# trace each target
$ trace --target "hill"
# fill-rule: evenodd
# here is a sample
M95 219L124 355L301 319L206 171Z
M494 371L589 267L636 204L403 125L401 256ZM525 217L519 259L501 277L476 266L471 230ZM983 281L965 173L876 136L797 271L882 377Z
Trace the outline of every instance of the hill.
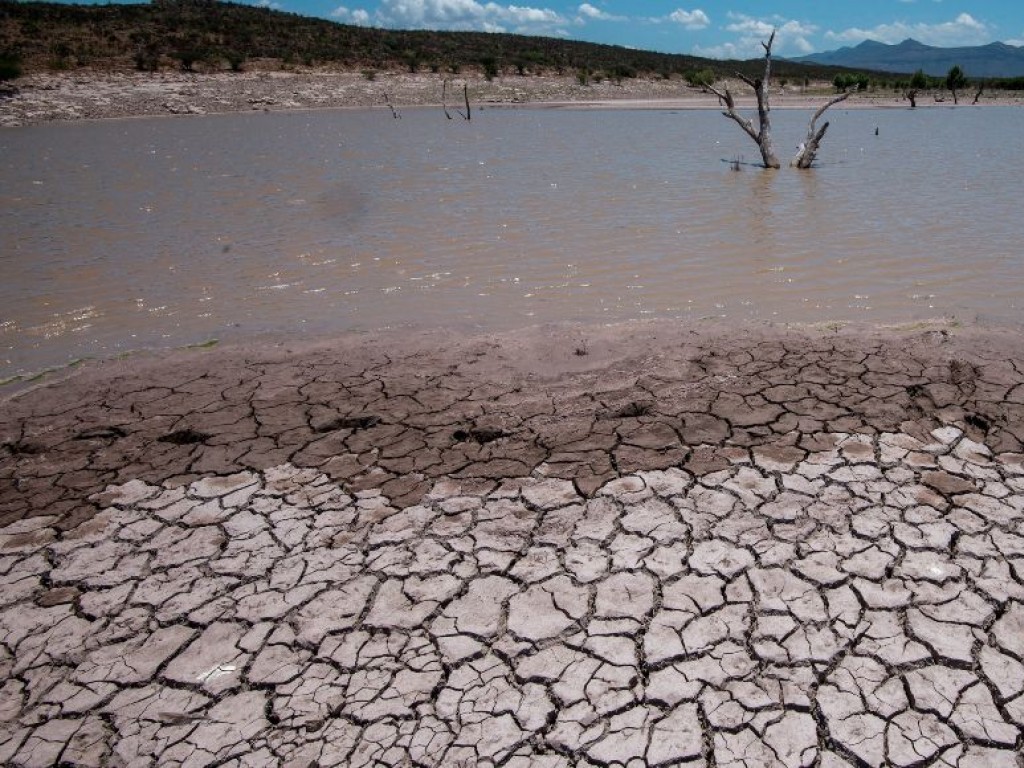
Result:
M959 66L972 78L1004 78L1024 76L1024 47L1017 47L998 42L982 46L946 48L929 46L912 39L908 39L896 45L888 45L875 41L866 41L856 46L795 58L790 61L902 73L912 73L919 69L932 76L944 76L954 64Z
M761 69L759 59L746 62L719 61L555 38L473 32L404 31L358 27L265 8L213 0L156 0L147 4L78 5L0 0L0 57L17 57L25 71L87 67L100 69L239 68L256 59L284 64L329 65L351 69L396 67L456 72L467 66L488 72L531 73L540 71L562 73L599 72L609 77L631 77L639 74L669 76L707 69L726 76L737 70L753 75ZM837 70L833 67L780 61L775 72L781 77L831 80Z

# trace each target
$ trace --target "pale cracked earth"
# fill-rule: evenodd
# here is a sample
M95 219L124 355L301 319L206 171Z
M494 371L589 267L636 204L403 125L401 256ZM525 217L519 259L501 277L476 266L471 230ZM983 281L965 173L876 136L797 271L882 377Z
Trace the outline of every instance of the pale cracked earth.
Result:
M1024 745L1024 346L1015 334L838 336L789 333L698 334L649 325L640 339L621 330L578 336L354 340L295 352L231 350L105 365L7 402L0 411L0 669L0 763L17 766L374 766L1019 766Z

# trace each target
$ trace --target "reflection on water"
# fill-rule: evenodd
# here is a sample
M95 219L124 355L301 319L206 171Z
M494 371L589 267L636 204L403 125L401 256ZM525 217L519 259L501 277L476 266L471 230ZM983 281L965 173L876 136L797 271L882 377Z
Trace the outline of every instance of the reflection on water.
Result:
M900 321L948 315L1019 322L1022 287L1019 199L1024 167L1024 111L1013 108L834 112L817 170L731 171L728 159L758 155L737 127L714 112L479 111L471 123L444 120L439 110L407 110L398 122L382 111L242 115L38 126L0 132L0 378L85 356L268 332L313 333L403 325L453 325L498 328L552 321L613 321L642 317ZM776 112L776 142L783 148L802 137L807 112Z

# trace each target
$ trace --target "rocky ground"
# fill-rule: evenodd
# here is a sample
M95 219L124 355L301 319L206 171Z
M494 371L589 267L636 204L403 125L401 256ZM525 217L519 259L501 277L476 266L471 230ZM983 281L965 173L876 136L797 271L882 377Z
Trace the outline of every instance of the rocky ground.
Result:
M0 409L0 763L11 765L366 765L1021 766L1024 720L1024 342L1018 334L945 328L864 332L685 329L661 322L607 329L553 328L471 339L445 334L348 337L318 346L213 348L87 365L70 378L8 399Z
M48 121L271 110L352 107L386 107L384 93L399 108L441 104L444 75L427 73L370 72L343 72L317 69L303 70L200 73L163 72L157 73L79 71L31 74L16 80L13 89L0 91L0 127L40 123ZM638 104L683 107L717 108L718 100L688 87L683 79L638 78L580 84L574 76L501 76L489 82L477 73L450 77L449 105L458 106L464 84L468 86L471 103L477 107L493 105L552 104ZM790 86L772 94L774 107L806 107L822 105L833 89L825 82L807 89ZM859 94L843 106L907 106L892 92ZM984 95L984 103L1020 104L1019 94L991 93ZM753 101L742 85L732 84L743 105L753 107ZM934 97L921 97L920 106L935 105Z
M336 72L296 71L196 74L182 73L76 73L36 74L19 79L16 92L0 97L0 126L13 126L56 120L110 118L135 116L337 107L385 107L384 93L398 108L442 103L442 75L423 74ZM694 96L681 80L625 80L620 86L608 81L583 87L571 77L504 77L489 81L478 75L451 78L450 104L460 104L463 84L469 86L472 103L478 105L636 98L674 98Z

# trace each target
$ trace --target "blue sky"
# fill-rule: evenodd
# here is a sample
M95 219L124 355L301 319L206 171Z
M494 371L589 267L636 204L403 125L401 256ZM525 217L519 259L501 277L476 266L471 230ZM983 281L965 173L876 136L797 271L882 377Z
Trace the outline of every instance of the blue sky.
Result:
M1019 0L863 0L859 2L819 0L780 0L771 4L746 0L696 0L686 5L674 0L593 0L586 2L559 0L317 0L252 0L252 2L306 15L323 17L350 23L384 27L503 31L558 36L663 51L715 57L751 58L762 54L758 43L774 27L778 29L775 51L780 55L793 56L856 44L869 38L892 44L911 37L936 46L982 45L996 40L1024 45L1024 3Z

